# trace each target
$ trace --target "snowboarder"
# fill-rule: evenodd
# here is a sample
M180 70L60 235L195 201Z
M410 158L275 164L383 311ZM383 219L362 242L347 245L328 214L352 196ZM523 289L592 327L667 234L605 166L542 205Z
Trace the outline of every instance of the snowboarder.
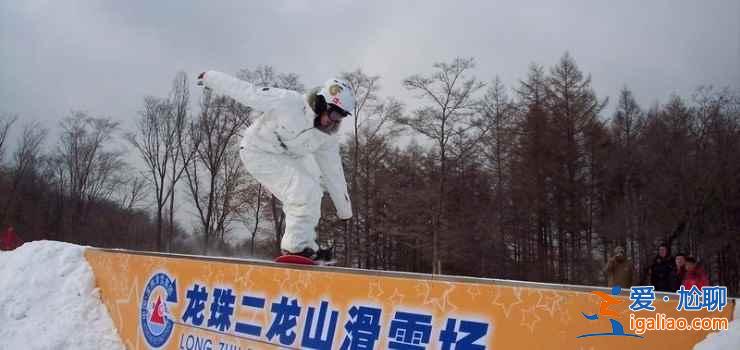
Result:
M354 93L346 81L339 79L329 79L323 87L313 89L303 95L294 91L269 87L257 87L250 83L217 71L205 71L198 76L198 84L221 95L227 96L263 114L242 133L240 156L248 172L282 202L285 215L285 232L280 243L282 254L299 255L313 259L326 258L326 252L317 245L315 228L321 216L321 200L324 189L328 192L336 208L339 219L346 220L352 218L352 209L340 155L337 133L342 120L352 113L355 103ZM307 165L312 156L321 173L318 177L308 169Z

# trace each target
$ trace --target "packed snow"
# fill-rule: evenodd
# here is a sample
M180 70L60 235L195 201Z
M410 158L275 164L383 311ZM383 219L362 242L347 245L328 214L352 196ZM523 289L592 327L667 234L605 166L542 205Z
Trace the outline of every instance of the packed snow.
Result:
M736 305L734 313L733 319L728 326L728 330L719 332L711 333L702 341L695 345L694 350L735 350L740 348L740 305Z
M100 298L92 270L83 255L84 247L71 244L48 241L36 241L27 243L13 251L0 251L0 349L125 349L110 317Z

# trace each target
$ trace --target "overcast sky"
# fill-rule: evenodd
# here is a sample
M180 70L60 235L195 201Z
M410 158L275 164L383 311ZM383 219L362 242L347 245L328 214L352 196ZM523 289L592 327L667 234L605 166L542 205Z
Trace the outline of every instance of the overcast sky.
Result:
M263 64L273 65L280 72L297 72L306 86L317 86L331 76L360 67L367 73L383 77L381 95L407 97L400 80L412 74L431 72L433 62L448 61L456 57L474 57L478 65L474 72L479 79L490 81L498 74L509 88L526 76L527 68L533 61L550 68L568 50L584 72L592 74L594 87L600 98L612 97L608 112L612 112L618 91L627 84L644 107L667 99L673 92L687 97L698 85L707 84L740 88L740 0L674 0L610 1L606 0L478 1L380 1L294 0L186 1L0 0L0 113L19 114L21 122L40 121L53 130L69 110L85 110L96 116L108 116L122 122L123 129L131 129L145 95L166 96L175 73L182 69L193 79L201 70L216 69L229 73ZM200 97L200 91L193 86L192 97ZM11 142L21 129L16 125ZM46 146L53 147L56 141L50 138ZM127 158L136 165L133 152ZM404 100L413 107L414 100Z
M192 77L202 70L215 69L231 73L260 64L272 64L279 72L297 72L308 87L319 84L334 74L361 67L368 73L382 75L382 95L402 94L401 79L411 74L430 72L433 62L448 61L457 56L474 56L478 65L474 73L485 81L499 75L509 88L525 75L531 61L550 67L568 50L584 72L591 73L598 96L612 98L611 107L620 88L628 84L643 105L665 100L673 93L687 95L699 84L740 87L740 0L675 1L606 1L595 0L573 1L337 1L333 0L207 1L81 1L1 0L0 5L0 112L16 113L24 120L42 120L53 125L72 109L87 110L93 114L109 116L126 123L135 117L145 95L166 96L175 71L184 70Z

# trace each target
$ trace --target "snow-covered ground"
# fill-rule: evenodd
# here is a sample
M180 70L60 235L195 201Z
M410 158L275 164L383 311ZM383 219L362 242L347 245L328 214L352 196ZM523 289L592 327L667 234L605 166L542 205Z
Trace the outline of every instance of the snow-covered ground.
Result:
M728 330L709 334L703 341L695 345L694 350L735 350L740 349L740 305L736 305L734 313L733 321L730 322Z
M100 299L93 272L83 256L84 247L65 243L46 241L28 242L13 252L0 251L0 349L124 349L109 314Z

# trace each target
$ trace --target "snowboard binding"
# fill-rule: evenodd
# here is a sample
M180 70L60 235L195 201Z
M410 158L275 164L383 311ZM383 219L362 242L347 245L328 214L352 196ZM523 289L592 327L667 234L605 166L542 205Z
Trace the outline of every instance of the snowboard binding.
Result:
M317 242L319 247L318 252L306 247L303 251L297 253L293 253L283 250L280 252L283 254L274 261L278 262L299 264L316 265L329 266L337 264L335 259L334 261L334 246L331 242L325 243L321 242Z

